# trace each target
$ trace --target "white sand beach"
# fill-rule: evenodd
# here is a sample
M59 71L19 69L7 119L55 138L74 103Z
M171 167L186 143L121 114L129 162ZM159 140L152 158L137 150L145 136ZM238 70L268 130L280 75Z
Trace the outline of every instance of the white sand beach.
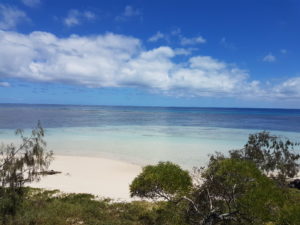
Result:
M40 181L30 184L31 187L50 189L58 189L63 192L70 193L90 193L102 197L107 197L122 201L130 201L129 189L129 185L136 176L142 171L140 166L120 161L96 157L66 156L56 155L54 160L49 167L50 170L61 171L62 173L58 174L43 176Z

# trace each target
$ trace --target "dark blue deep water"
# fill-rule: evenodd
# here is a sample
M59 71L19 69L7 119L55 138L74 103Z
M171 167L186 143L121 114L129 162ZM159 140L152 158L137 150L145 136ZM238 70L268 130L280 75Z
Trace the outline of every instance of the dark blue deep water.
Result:
M39 119L46 128L75 127L90 127L113 126L180 126L203 127L235 128L240 129L270 130L296 132L300 132L300 110L296 109L273 109L219 108L193 108L171 107L139 107L117 106L80 106L58 105L31 105L9 104L0 104L0 129L32 128Z

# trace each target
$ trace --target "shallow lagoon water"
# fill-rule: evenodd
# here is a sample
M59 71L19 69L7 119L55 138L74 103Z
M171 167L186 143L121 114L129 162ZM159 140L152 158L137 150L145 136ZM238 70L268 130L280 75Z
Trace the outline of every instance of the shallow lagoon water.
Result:
M208 161L208 155L216 151L225 152L229 150L242 148L246 142L249 134L258 132L262 130L268 130L275 134L287 137L295 141L300 140L300 110L283 110L239 109L168 108L131 107L45 106L4 105L0 109L0 139L5 142L16 142L16 138L13 134L16 127L24 128L27 132L33 127L37 120L41 121L46 130L46 140L48 144L48 148L54 150L54 154L67 155L98 156L122 160L141 165L145 165L168 160L178 163L186 168L203 165Z
M152 164L161 161L172 161L179 164L185 168L191 168L194 166L204 166L208 159L208 155L217 151L226 153L229 149L238 149L243 147L247 140L248 134L258 132L254 130L249 130L222 128L213 128L177 127L172 127L172 133L166 132L169 127L122 126L114 127L79 127L57 128L46 128L46 138L48 145L48 149L54 150L55 154L61 155L94 156L103 157L121 160L140 165ZM9 129L1 130L0 138L6 142L15 142L17 137L13 135L13 130ZM300 134L293 132L280 132L276 131L272 133L291 138L293 140L300 140ZM29 132L29 130L24 131Z

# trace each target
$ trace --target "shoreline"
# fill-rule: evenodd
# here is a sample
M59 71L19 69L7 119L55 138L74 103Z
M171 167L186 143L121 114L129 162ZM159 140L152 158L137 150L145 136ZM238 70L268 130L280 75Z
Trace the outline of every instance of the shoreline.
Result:
M119 201L131 201L129 190L129 186L133 179L142 171L142 167L137 165L122 161L98 157L73 156L59 155L55 155L53 160L48 169L61 172L61 173L50 175L42 176L39 182L31 182L28 186L36 188L41 188L51 190L57 189L64 193L89 193L101 198L110 198Z

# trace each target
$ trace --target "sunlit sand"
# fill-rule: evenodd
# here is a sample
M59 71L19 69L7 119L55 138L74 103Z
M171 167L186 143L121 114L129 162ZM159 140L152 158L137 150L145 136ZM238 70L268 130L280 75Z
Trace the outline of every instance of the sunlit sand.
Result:
M72 193L88 193L96 195L100 197L105 197L112 198L116 200L130 200L129 189L129 185L132 181L141 171L141 167L136 165L120 161L96 157L59 156L55 156L55 159L49 168L63 173L58 174L43 176L40 181L33 183L29 186L48 189L58 189L63 192Z

